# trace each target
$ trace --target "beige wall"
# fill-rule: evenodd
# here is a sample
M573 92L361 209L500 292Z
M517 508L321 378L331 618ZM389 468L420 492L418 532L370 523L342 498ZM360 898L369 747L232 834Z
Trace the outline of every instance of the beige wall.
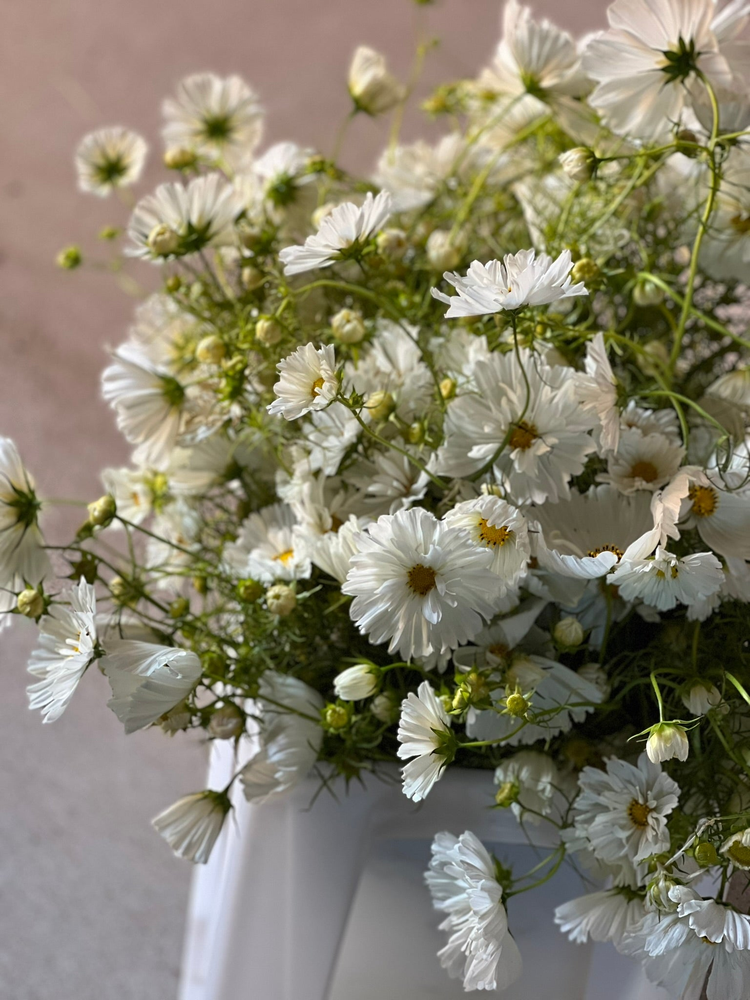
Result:
M128 124L152 138L155 148L147 183L159 178L159 102L182 74L205 69L240 73L259 90L268 109L268 140L294 138L329 152L336 127L349 108L343 80L353 46L364 42L386 51L397 73L405 76L412 58L418 9L409 0L3 0L0 4L0 269L0 432L16 439L44 494L88 499L97 492L97 469L128 454L97 394L104 345L123 339L132 304L103 273L61 273L52 265L56 251L70 241L101 254L94 235L104 225L124 222L124 206L76 194L71 159L72 148L83 133L102 124ZM24 665L34 630L22 623L0 638L0 668L3 673L0 724L5 759L0 778L0 995L18 1000L167 1000L174 996L189 868L174 859L148 826L149 817L180 794L200 787L204 753L197 743L146 732L126 739L106 707L106 683L92 672L61 722L46 727L26 709ZM471 74L489 58L498 32L497 0L444 0L426 10L429 34L444 40L429 58L426 82ZM536 10L578 30L602 25L605 0L538 0ZM352 128L345 158L350 166L367 170L384 136L382 124L361 120ZM152 275L144 263L138 272L144 280ZM412 118L406 132L415 135L418 125Z

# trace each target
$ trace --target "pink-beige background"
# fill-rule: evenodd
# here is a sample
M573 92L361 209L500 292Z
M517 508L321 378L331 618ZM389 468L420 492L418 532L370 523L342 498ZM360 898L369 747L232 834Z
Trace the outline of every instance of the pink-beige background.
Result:
M122 225L128 216L124 204L77 194L72 163L74 145L85 132L102 125L125 124L145 134L153 152L139 193L166 177L160 166L160 101L183 75L200 70L242 74L260 93L267 110L266 141L292 139L330 153L336 129L350 107L344 80L354 46L365 43L384 51L397 74L405 79L413 59L418 17L426 34L442 40L429 56L420 93L439 81L472 75L490 59L499 34L500 0L440 0L426 10L407 0L61 0L0 0L0 434L14 438L44 495L89 500L99 494L98 469L127 461L127 450L98 394L105 347L124 339L133 303L105 273L92 269L65 274L54 267L56 251L74 241L103 259L95 234L105 225ZM0 772L0 996L21 1000L168 1000L175 997L190 866L175 859L148 824L151 817L180 795L202 787L206 750L196 738L168 738L155 731L127 737L105 705L108 693L105 679L92 670L62 720L46 727L27 710L25 664L35 630L24 621L0 635L0 729L4 762ZM604 26L605 0L536 0L535 10L580 33ZM351 129L343 157L348 167L369 170L386 138L386 124L362 119ZM407 118L404 137L424 135L426 125L415 114ZM145 263L138 278L154 281Z

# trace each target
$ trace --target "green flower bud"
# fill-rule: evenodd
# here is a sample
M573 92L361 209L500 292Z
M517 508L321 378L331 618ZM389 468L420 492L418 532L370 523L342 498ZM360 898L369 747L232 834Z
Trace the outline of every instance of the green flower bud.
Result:
M56 257L57 266L65 270L73 270L79 267L82 263L82 256L79 246L72 245L61 250Z
M43 596L37 589L27 588L20 592L17 598L17 609L19 613L29 618L38 619L44 611L44 600Z
M92 525L100 527L106 527L111 523L116 513L116 503L114 497L108 494L101 497L99 499L88 504L89 521Z

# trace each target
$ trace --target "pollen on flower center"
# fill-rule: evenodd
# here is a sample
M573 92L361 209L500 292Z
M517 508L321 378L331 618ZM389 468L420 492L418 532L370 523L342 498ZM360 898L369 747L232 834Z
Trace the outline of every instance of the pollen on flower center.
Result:
M313 382L311 394L314 396L318 396L324 384L324 378L320 377Z
M648 825L648 818L653 809L649 806L633 798L628 808L628 816L634 826L645 829Z
M525 421L519 421L514 427L509 439L509 444L512 449L528 450L539 436L535 426Z
M422 564L417 564L408 571L407 578L409 588L420 596L425 597L436 585L436 574L433 569Z
M648 461L643 460L635 463L631 469L631 477L635 479L639 479L645 482L650 483L656 480L658 476L658 470L654 464Z
M692 504L692 512L699 517L706 517L712 515L715 511L718 505L718 500L716 491L709 487L701 486L692 486L689 491L688 496Z
M512 532L505 526L498 527L488 523L487 519L481 518L479 521L479 538L487 545L494 548L502 546L507 542Z
M622 558L625 551L612 544L605 544L605 545L592 549L587 552L587 556L594 558L604 552L612 552L617 556L618 560Z
M273 558L275 561L279 561L285 565L292 559L294 554L293 549L290 548L274 556Z

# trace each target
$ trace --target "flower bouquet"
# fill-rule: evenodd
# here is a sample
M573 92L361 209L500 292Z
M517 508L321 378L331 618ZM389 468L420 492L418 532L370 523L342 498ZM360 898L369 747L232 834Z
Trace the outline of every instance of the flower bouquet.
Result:
M750 921L741 902L750 867L750 345L750 60L741 33L750 16L745 0L615 0L607 31L580 41L509 0L494 60L476 78L441 85L422 105L445 129L438 143L402 142L398 129L418 76L404 86L370 48L355 52L348 79L354 115L394 115L391 139L371 177L353 177L333 158L286 141L259 152L264 112L254 91L238 77L190 76L164 104L165 167L177 175L135 203L128 224L101 232L115 276L158 269L162 288L137 307L132 328L103 373L102 391L133 451L131 467L103 471L104 492L68 545L46 545L41 528L47 508L11 441L0 441L2 609L39 625L28 696L46 723L58 720L89 669L100 669L112 685L109 706L129 733L151 726L254 747L228 786L183 797L153 822L179 856L205 863L238 794L261 806L316 774L322 789L385 777L402 761L404 795L422 801L449 766L487 770L487 804L552 831L554 845L531 872L513 871L461 826L436 834L426 879L448 939L440 962L470 990L502 990L522 973L513 933L513 897L551 878L563 863L582 870L582 895L557 908L554 919L573 941L610 941L677 997L737 1000L750 994ZM103 197L137 183L147 150L143 139L123 127L86 135L75 157L81 190ZM58 261L72 271L90 256L73 245Z

